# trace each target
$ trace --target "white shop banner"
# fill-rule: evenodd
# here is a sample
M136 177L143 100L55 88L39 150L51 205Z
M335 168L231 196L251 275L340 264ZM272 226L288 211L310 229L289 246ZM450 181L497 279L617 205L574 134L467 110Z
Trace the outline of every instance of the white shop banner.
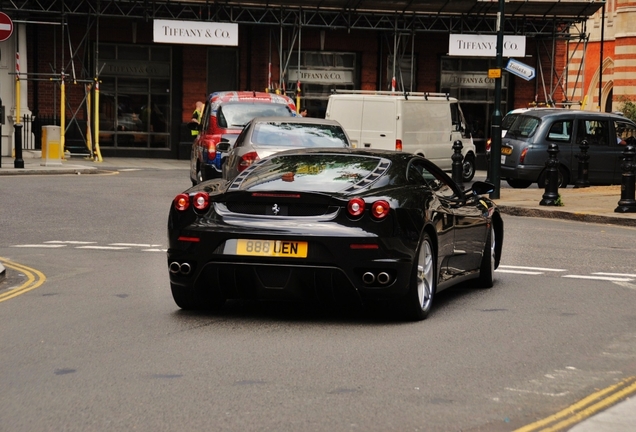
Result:
M154 42L159 43L189 44L208 45L238 46L238 24L230 23L203 22L193 21L158 20L154 20L153 25L153 32Z
M449 55L453 56L492 57L496 57L497 41L497 35L459 34L450 34L449 43ZM503 48L503 57L524 57L526 49L526 37L522 36L504 35Z

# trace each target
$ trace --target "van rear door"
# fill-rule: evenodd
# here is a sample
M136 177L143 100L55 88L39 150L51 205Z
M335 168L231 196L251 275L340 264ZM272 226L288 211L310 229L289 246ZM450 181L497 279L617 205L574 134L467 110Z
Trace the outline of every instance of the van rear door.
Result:
M358 148L362 147L361 142L362 120L363 102L363 98L358 96L340 95L333 95L329 97L326 113L326 119L336 120L342 125L350 139L353 148Z
M381 98L365 97L364 99L362 115L361 142L360 148L371 148L378 149L395 150L396 132L397 123L396 116L396 100L392 98Z
M451 168L452 145L451 138L452 126L448 101L440 101L416 99L411 99L402 103L403 124L403 145L404 151L423 155L443 169L447 170Z

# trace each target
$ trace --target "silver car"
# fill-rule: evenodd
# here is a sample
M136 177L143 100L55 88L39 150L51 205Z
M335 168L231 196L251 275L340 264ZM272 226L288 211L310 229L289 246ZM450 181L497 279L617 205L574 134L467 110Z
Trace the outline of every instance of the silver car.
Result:
M302 148L336 148L351 147L350 139L338 121L315 118L299 117L258 117L249 122L234 143L222 142L217 145L217 151L223 152L222 174L224 179L229 180L234 178L256 161L281 151Z

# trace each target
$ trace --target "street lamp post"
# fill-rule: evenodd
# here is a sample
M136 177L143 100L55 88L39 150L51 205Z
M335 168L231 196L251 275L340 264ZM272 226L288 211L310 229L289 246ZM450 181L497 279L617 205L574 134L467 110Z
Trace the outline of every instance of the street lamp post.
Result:
M491 135L492 139L491 146L490 169L490 180L495 187L489 196L493 199L500 199L501 147L501 124L502 120L501 105L501 71L503 67L503 38L504 0L499 0L499 7L496 26L497 32L496 66L499 71L499 75L495 80L495 105L492 117Z

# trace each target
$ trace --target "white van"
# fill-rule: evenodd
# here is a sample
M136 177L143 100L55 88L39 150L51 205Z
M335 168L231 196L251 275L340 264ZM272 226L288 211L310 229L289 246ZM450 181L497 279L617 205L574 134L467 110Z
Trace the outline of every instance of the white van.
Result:
M453 143L457 140L462 141L464 161L463 166L463 181L471 181L475 173L475 147L471 137L465 134L465 121L458 101L444 93L400 93L385 91L337 91L329 97L325 118L340 122L351 139L353 147L399 150L422 155L435 163L441 168L450 172L452 168Z

